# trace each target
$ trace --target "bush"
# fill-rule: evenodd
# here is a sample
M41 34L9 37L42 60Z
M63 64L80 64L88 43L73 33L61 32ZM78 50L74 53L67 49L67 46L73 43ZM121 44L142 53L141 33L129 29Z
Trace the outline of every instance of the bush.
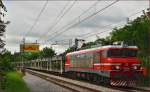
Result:
M5 87L6 85L4 92L30 92L29 88L27 86L22 78L23 76L23 74L19 72L7 72L6 75L6 80Z
M149 71L150 67L149 57L147 56L143 56L145 57L141 57L139 58L143 61L141 63L142 67L146 68L148 71L147 70L148 75L147 76L143 76L142 80L140 82L142 87L143 86L149 86L150 84L149 85L150 81L150 78L149 80L150 76L150 69Z
M0 54L0 71L3 72L9 71L13 70L13 67L11 63L13 60L13 58L10 52L6 51L4 54Z

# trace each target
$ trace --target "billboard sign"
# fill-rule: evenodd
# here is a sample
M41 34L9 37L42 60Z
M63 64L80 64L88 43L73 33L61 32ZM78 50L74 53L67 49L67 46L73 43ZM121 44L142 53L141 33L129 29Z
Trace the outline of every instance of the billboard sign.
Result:
M24 44L20 44L20 52L24 52L22 51L27 52L39 52L39 44L37 43L26 43Z

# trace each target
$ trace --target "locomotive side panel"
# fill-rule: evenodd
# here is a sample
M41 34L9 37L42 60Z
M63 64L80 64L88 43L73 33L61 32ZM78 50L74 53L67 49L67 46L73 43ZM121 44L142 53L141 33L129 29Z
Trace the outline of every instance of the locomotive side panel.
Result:
M86 76L87 78L88 79L95 80L99 81L108 82L112 85L120 84L124 86L132 85L135 84L136 79L142 74L142 72L140 64L141 61L136 57L138 48L134 46L125 47L119 46L104 46L104 47L92 49L87 50L83 50L75 52L70 53L66 56L69 57L68 61L66 63L70 62L70 66L66 67L66 72L70 71L75 73L73 74L77 74L78 77Z
M71 55L70 58L70 67L73 68L93 68L93 57L92 53L85 53L85 54Z

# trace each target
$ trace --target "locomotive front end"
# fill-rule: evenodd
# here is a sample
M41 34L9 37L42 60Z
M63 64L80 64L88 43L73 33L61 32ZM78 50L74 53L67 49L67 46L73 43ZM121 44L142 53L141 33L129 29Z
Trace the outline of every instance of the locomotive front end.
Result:
M137 79L138 81L141 75L142 77L142 71L140 63L140 61L137 57L137 54L138 48L134 47L127 47L125 48L111 48L107 51L108 55L107 58L107 62L111 63L114 66L111 66L110 77L110 84L113 86L124 86L131 87L136 86L137 82Z

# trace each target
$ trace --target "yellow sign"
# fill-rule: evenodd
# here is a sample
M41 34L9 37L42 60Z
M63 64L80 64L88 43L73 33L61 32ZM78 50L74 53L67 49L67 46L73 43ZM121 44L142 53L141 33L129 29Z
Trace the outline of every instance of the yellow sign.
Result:
M24 52L22 51L27 52L39 52L39 44L35 43L29 43L27 44L26 42L25 44L21 44L20 47L20 52Z

